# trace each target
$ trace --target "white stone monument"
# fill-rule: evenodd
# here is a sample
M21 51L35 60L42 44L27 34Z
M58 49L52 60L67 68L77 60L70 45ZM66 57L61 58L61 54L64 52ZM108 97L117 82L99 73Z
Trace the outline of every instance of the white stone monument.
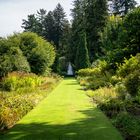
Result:
M72 66L70 62L69 63L67 73L68 76L73 76L74 74Z

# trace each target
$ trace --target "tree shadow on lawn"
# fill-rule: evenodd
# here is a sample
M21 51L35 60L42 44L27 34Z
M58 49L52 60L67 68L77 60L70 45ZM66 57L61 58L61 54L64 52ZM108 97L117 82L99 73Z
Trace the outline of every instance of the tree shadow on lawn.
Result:
M4 135L0 137L1 140L122 140L119 134L116 130L116 129L112 127L112 126L107 120L105 116L99 111L95 108L95 110L94 111L92 107L91 109L82 111L79 111L79 113L86 115L86 118L81 118L78 120L72 120L74 121L68 124L58 125L60 124L50 124L49 122L45 123L39 123L21 124L23 123L18 124L10 130Z

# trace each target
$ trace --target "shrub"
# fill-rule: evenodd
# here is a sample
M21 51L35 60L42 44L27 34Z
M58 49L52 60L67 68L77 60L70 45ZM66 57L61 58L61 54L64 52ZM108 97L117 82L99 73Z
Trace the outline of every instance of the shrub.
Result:
M109 72L105 71L104 73L100 73L102 72L98 69L100 68L96 68L92 69L85 69L85 70L83 69L78 72L79 75L78 78L81 84L83 80L84 84L85 83L86 88L91 89L98 89L100 87L109 86L112 84L110 83L111 77L112 76Z
M130 97L127 90L125 84L124 86L124 82L120 82L116 84L115 87L115 91L119 93L121 97L121 98L125 99L130 98Z
M111 117L115 117L119 112L125 111L125 106L123 101L119 99L112 99L107 102L100 103L98 106L107 116L113 118Z
M32 108L33 110L34 105L30 98L29 99L29 95L28 98L25 96L13 95L15 96L11 95L9 96L8 94L7 98L5 95L3 95L5 99L0 103L1 108L0 115L0 130L6 129L12 126L23 116L28 113Z
M97 68L102 72L109 70L109 66L107 62L108 61L102 60L98 60L100 59L96 60L96 61L92 63L92 68Z
M127 60L128 59L125 59L123 64L118 67L117 74L122 77L124 77L128 76L128 75L136 70L139 70L140 68L140 54L138 54L134 57L135 56L131 56L131 58Z
M117 115L119 116L116 117L116 121L114 123L117 128L119 128L122 134L125 138L125 139L134 140L139 140L140 138L140 132L139 134L140 130L140 119L128 114L129 113L123 112Z
M5 76L8 72L15 71L21 71L30 72L30 68L29 63L28 63L26 58L23 54L18 45L19 44L13 41L14 40L3 39L1 40L0 41L0 77L1 77ZM12 44L15 43L14 45Z
M112 75L108 72L106 70L106 72L95 75L91 77L87 78L87 84L88 82L87 87L89 89L94 89L92 90L97 89L101 87L106 87L104 86L110 87L111 85L110 80Z
M116 75L115 75L111 77L110 82L113 86L117 84L118 83L122 82L122 78Z
M125 85L128 92L133 96L139 95L138 94L140 87L140 71L138 70L139 71L135 71L127 76L125 80Z
M30 72L30 68L33 73L39 74L43 74L50 68L54 61L55 57L55 51L52 45L48 42L34 33L33 33L25 32L27 33L16 34L6 38L8 39L0 39L0 77L1 77L5 76L8 72L17 71L19 71Z
M119 94L116 92L114 88L110 88L104 87L105 88L100 88L94 91L89 90L88 92L87 90L87 95L91 97L92 97L92 98L94 101L95 102L98 104L107 102L111 100L111 99L115 99L119 98Z
M140 104L138 98L132 98L128 100L126 100L124 101L126 110L129 114L136 116L139 116L140 114Z
M87 69L82 69L77 72L78 76L81 77L86 77L93 76L99 74L100 74L100 69L99 68L95 68L91 69L92 68L85 68Z
M39 77L33 74L21 73L14 72L5 77L7 78L6 80L12 79L13 81L11 82L11 81L5 86L9 88L7 89L17 90L19 91L9 92L0 92L0 131L3 130L8 129L11 127L19 120L25 115L32 109L43 99L47 96L49 91L53 89L60 80L61 78L55 74L54 76L54 74L49 77ZM30 91L31 87L35 87L34 86L36 87L34 90ZM22 90L23 88L28 89L26 90ZM41 82L42 80L43 78L43 83ZM38 88L35 86L39 86L39 88ZM20 80L18 79L20 76ZM15 79L13 80L12 78L13 78Z
M112 85L111 84L112 71L111 73L108 69L108 65L106 61L98 61L100 60L96 61L96 65L94 62L93 67L93 68L82 69L77 72L78 73L78 77L79 81L81 80L86 84L83 84L87 87L85 88L92 89L97 89L101 87L108 86Z
M3 78L2 82L0 83L2 83L2 87L4 90L11 91L18 91L19 89L23 89L27 88L34 89L42 84L43 81L42 78L39 77L34 74L28 74L21 72L15 72L8 74L7 77Z
M20 39L20 47L23 52L24 55L26 56L29 63L31 67L31 70L32 72L37 74L41 74L45 73L46 69L50 68L50 67L54 62L55 56L55 52L53 47L50 43L46 41L42 38L37 35L38 34L28 32L24 32L26 33L23 33L18 36Z

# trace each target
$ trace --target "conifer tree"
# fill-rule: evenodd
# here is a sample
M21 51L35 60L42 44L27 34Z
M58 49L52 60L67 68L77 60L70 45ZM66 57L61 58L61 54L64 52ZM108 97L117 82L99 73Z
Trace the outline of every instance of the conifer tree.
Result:
M86 28L87 37L88 47L90 53L89 56L90 54L90 59L91 61L95 61L95 59L97 59L101 54L101 50L99 42L99 31L100 33L103 29L103 28L105 25L108 13L107 15L107 0L85 0L85 9L84 7L85 11L85 25L84 25Z
M80 69L89 67L90 65L89 57L88 52L87 46L86 33L81 33L79 36L80 40L77 48L76 57L75 63L77 71L79 69Z

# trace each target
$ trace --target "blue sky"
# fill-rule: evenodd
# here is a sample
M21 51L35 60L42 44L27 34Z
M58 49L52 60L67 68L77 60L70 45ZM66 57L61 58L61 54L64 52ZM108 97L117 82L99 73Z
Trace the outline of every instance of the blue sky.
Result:
M41 8L43 8L47 10L47 11L52 10L54 9L57 4L57 3L61 3L62 7L63 6L66 13L69 19L70 19L70 10L72 7L72 1L74 0L0 0L0 36L6 36L11 34L14 32L18 32L22 31L21 27L22 21L22 19L26 19L28 17L26 16L30 14L37 13L35 12ZM140 3L140 0L137 0L138 3Z

